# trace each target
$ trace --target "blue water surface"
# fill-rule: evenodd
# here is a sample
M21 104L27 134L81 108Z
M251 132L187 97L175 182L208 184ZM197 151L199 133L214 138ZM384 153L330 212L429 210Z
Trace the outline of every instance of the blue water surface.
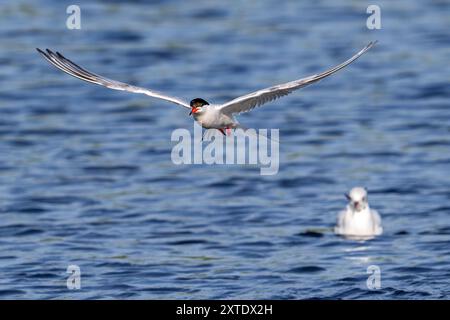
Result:
M449 1L380 1L382 23L380 31L366 28L367 8L373 1L192 1L170 0L118 2L120 1L76 1L81 9L81 30L66 29L67 7L74 1L18 1L0 2L0 299L349 299L448 299L450 290L450 92L449 88L450 28ZM56 49L86 68L111 78L147 87L189 99L197 97L219 103L268 86L320 72L347 59L373 39L380 43L354 64L330 78L238 118L248 127L280 129L280 166L278 175L262 176L257 166L229 165L173 165L171 134L177 128L193 129L193 122L185 109L149 97L113 91L79 81L53 68L35 52L35 47ZM335 236L332 230L337 214L346 204L343 194L356 185L368 187L370 204L382 214L385 234L370 241L354 241ZM78 265L81 270L81 290L69 290L66 285L68 265ZM381 289L367 289L367 268L373 264L381 269Z

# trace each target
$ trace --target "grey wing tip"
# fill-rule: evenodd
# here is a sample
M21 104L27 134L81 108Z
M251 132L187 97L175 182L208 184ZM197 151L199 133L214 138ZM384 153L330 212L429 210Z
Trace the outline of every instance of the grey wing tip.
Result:
M36 48L36 49L44 58L49 59L51 60L53 52L51 50L47 49L44 50L46 51L39 49L41 48Z
M37 51L41 54L45 56L47 55L46 52L45 52L39 48L36 48ZM48 50L47 48L46 50Z
M378 43L380 41L376 40L373 40L375 41L370 41L368 45L365 47L368 49L372 47Z
M46 51L48 55L54 58L55 58L56 54L56 53L51 50L47 48Z
M375 45L378 43L378 40L373 40L375 41L370 41L364 48L359 51L356 55L359 56L363 54L373 47Z

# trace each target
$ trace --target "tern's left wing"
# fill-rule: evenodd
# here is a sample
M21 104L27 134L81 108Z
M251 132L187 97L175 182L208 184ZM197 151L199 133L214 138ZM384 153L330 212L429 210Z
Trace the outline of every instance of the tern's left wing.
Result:
M358 58L373 46L376 42L371 42L355 55L346 61L324 72L301 79L278 85L257 91L237 98L222 105L221 109L223 113L230 114L235 114L247 112L257 107L281 97L287 95L296 90L307 86L331 75L347 66Z
M93 73L82 68L65 57L58 52L55 53L48 49L45 52L37 48L37 51L49 62L57 68L72 76L85 81L106 87L111 89L143 94L171 102L190 109L190 105L186 102L178 98L169 96L149 89L135 86L113 80L107 78Z

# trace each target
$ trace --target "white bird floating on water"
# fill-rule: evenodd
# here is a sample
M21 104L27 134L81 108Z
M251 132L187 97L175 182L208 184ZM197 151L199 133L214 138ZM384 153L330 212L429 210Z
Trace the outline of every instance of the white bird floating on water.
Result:
M349 202L345 210L341 211L339 215L338 214L337 224L334 230L336 234L351 238L364 240L365 239L369 239L382 234L383 230L381 223L381 218L377 211L370 209L367 198L367 191L361 187L355 187L346 196Z

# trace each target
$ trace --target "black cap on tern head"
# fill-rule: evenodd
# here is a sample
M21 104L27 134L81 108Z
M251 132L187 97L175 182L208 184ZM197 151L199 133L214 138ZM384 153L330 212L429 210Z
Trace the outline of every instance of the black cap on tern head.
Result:
M205 100L201 98L196 98L190 101L190 106L193 107L198 104L202 105L201 106L205 105L209 105L209 103Z

